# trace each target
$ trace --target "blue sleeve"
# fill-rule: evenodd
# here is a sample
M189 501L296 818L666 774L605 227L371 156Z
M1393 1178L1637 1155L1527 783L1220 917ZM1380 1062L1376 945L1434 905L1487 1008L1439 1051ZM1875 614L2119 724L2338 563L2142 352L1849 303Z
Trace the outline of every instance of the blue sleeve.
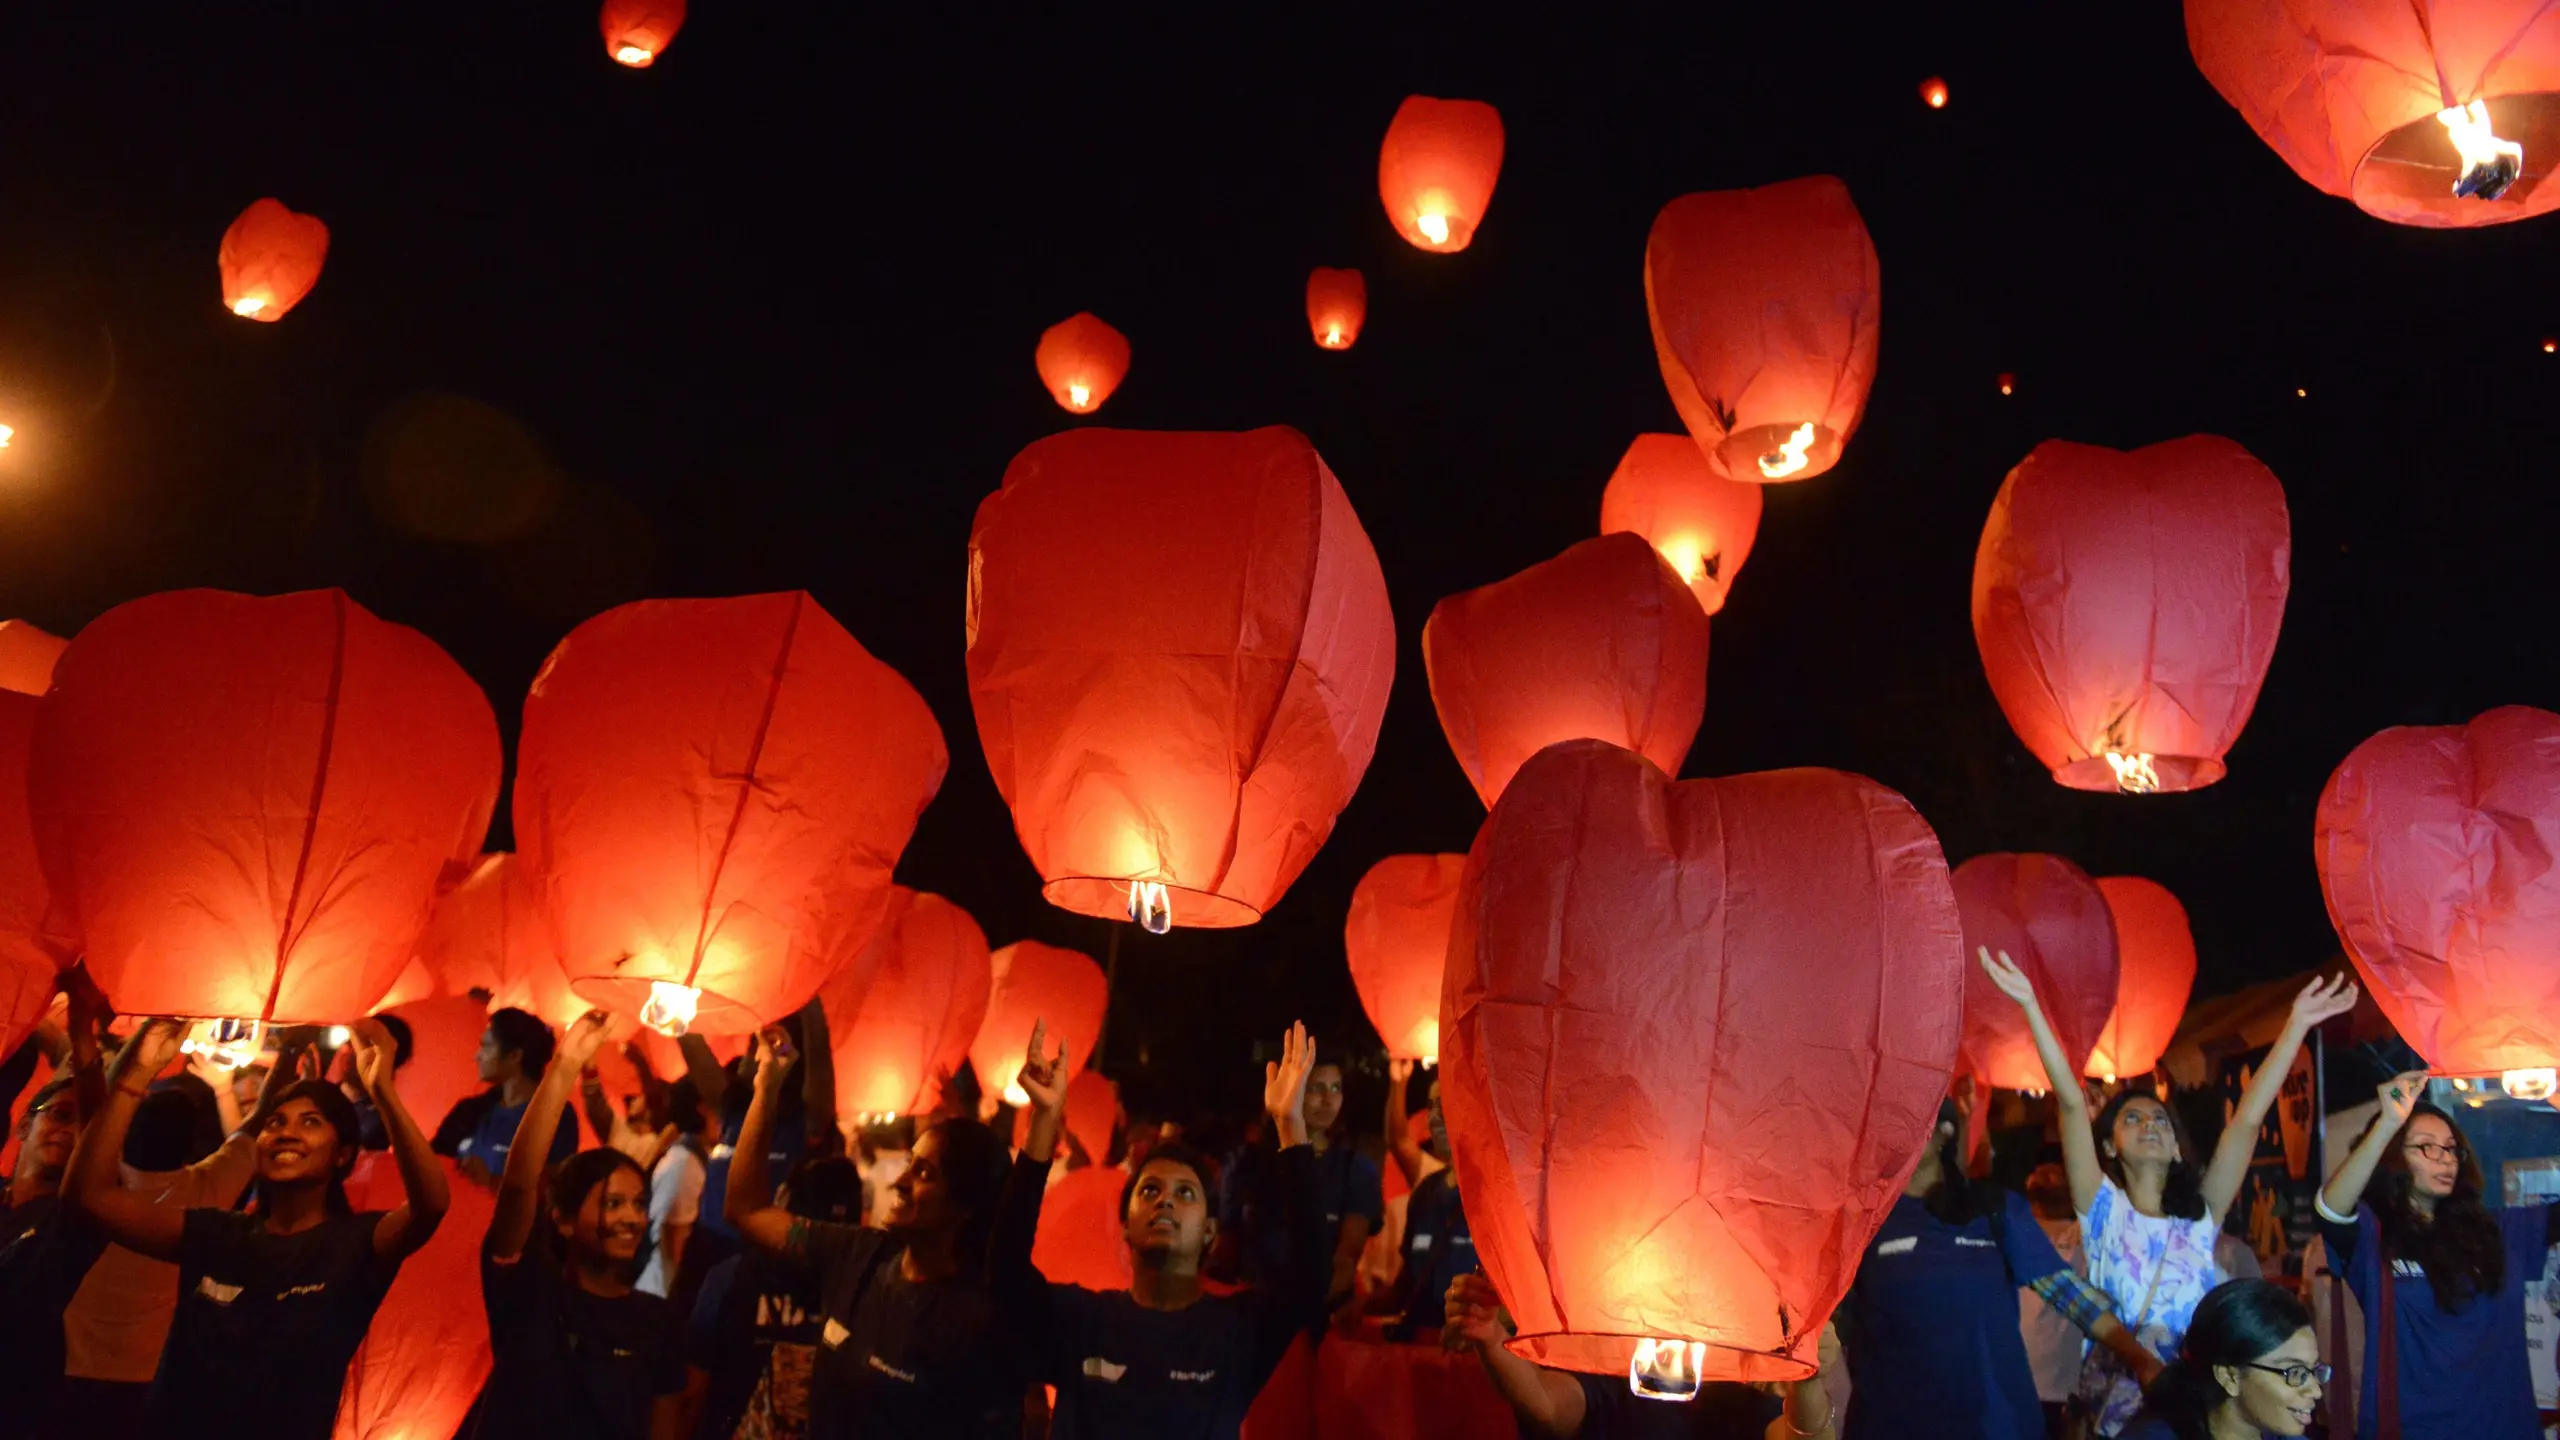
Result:
M2061 1258L2023 1197L2012 1191L2003 1191L2002 1250L2013 1284L2020 1287L2028 1286L2047 1276L2070 1268Z
M704 1277L688 1321L685 1347L686 1359L693 1367L716 1373L725 1362L737 1336L725 1313L743 1257L734 1255L713 1266Z
M562 1117L555 1134L548 1159L548 1164L557 1164L578 1152L581 1133L577 1117L572 1107L565 1104L562 1108Z
M2547 1203L2504 1207L2498 1213L2504 1245L2514 1272L2537 1279L2542 1273L2549 1246L2554 1208Z

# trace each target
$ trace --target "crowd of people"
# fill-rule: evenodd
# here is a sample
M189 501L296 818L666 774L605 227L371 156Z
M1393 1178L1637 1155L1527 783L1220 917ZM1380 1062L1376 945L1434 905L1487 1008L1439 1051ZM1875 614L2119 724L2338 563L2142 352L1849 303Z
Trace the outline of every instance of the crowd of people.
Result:
M2302 1300L2280 1283L2228 1276L2215 1247L2282 1077L2310 1029L2354 1004L2352 985L2309 986L2200 1169L2168 1105L2131 1088L2092 1112L2026 975L1988 952L1979 963L2024 1015L2051 1077L2080 1264L2066 1262L2023 1197L1967 1170L1964 1113L1953 1099L1800 1380L1704 1384L1684 1403L1638 1396L1624 1378L1548 1370L1515 1353L1502 1297L1477 1260L1435 1083L1417 1108L1410 1063L1389 1064L1383 1154L1406 1194L1389 1204L1386 1170L1351 1139L1343 1061L1294 1025L1264 1067L1261 1117L1242 1137L1131 1122L1105 1155L1065 1136L1068 1057L1037 1026L1027 1041L1018 1132L956 1076L933 1115L839 1128L818 1012L769 1029L727 1066L688 1036L685 1074L616 1102L597 1078L609 1022L592 1013L559 1032L518 1009L491 1013L476 1059L481 1088L426 1129L406 1107L399 1078L415 1039L395 1016L358 1021L340 1039L288 1030L248 1066L189 1052L178 1021L117 1022L73 971L66 1014L0 1065L18 1150L0 1209L0 1436L112 1438L217 1422L285 1440L337 1434L345 1376L401 1266L444 1224L456 1185L490 1194L478 1261L491 1365L459 1437L1235 1437L1292 1351L1329 1344L1403 1344L1467 1358L1525 1436L1783 1440L2084 1435L2193 1440L2315 1433L2331 1373ZM2518 1440L2541 1432L2525 1355L2523 1289L2560 1235L2560 1211L2484 1205L2480 1168L2459 1126L2404 1074L2319 1195L2328 1261L2362 1305L2366 1327L2357 1437ZM1108 1291L1051 1280L1034 1261L1045 1199L1069 1165L1116 1178L1127 1284ZM2019 1317L2022 1290L2089 1342L2072 1402L2041 1401ZM404 1203L379 1212L350 1205L347 1180L367 1150L395 1169Z

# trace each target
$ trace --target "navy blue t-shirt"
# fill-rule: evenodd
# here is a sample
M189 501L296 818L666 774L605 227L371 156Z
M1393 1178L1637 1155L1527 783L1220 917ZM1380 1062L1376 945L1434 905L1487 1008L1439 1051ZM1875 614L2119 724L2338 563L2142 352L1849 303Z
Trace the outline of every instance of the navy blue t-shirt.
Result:
M1478 1269L1477 1255L1451 1171L1444 1169L1427 1176L1410 1194L1402 1257L1405 1310L1402 1318L1387 1331L1391 1339L1410 1342L1421 1331L1438 1329L1443 1325L1447 1293L1458 1277Z
M1911 1440L1940 1436L1979 1440L2042 1440L2046 1424L2020 1330L2019 1288L2066 1267L2021 1196L2004 1191L2001 1224L1984 1214L1958 1227L1940 1221L1920 1198L1900 1197L1862 1257L1856 1281L1838 1317L1843 1348L1855 1385L1843 1431L1844 1440Z
M707 1272L692 1311L687 1340L687 1363L707 1373L709 1387L696 1434L728 1440L751 1409L774 1434L807 1433L814 1360L823 1335L825 1317L813 1275L790 1273L768 1256L750 1252L723 1260Z
M1289 1204L1273 1150L1258 1145L1249 1150L1230 1174L1220 1222L1223 1229L1236 1234L1241 1242L1242 1278L1248 1283L1263 1283L1290 1263L1291 1234L1286 1211ZM1317 1156L1315 1164L1319 1207L1328 1236L1338 1238L1343 1221L1355 1216L1367 1219L1370 1234L1378 1233L1384 1218L1382 1175L1377 1163L1349 1145L1333 1145Z
M2494 1210L2504 1244L2504 1279L2498 1290L2473 1297L2460 1311L2448 1312L2438 1303L2432 1282L2419 1262L2395 1256L2394 1306L2400 1418L2403 1440L2479 1440L2541 1433L2526 1346L2524 1288L2542 1274L2557 1215L2549 1204ZM2380 1236L2378 1218L2369 1206L2360 1205L2352 1225L2321 1221L2333 1268L2343 1273L2364 1312L2367 1357L2380 1355ZM2358 1440L2373 1440L2379 1418L2378 1361L2365 1366L2358 1412Z
M493 1104L458 1149L457 1158L478 1159L494 1178L502 1175L527 1105ZM561 1119L554 1136L548 1163L557 1164L578 1150L580 1133L574 1113L564 1104Z
M743 1109L726 1115L719 1142L710 1155L696 1223L696 1239L706 1232L731 1240L737 1236L734 1228L725 1219L725 1200L733 1152L743 1121ZM768 1135L766 1179L776 1192L800 1161L808 1148L804 1122L795 1114L778 1116Z
M1687 1402L1635 1396L1625 1378L1575 1374L1585 1402L1585 1418L1576 1440L1762 1440L1770 1424L1784 1413L1782 1400L1746 1384L1709 1383ZM1519 1431L1525 1440L1535 1434L1524 1421Z

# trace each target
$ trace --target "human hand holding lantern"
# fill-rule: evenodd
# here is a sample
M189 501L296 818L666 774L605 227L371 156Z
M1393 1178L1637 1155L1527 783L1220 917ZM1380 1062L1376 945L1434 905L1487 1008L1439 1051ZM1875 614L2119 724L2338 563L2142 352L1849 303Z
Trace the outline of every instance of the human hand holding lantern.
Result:
M2360 993L2357 986L2343 974L2316 978L2306 985L2293 1002L2288 1018L2288 1027L2300 1038L2325 1021L2350 1013L2359 1001Z
M1026 1097L1030 1110L1030 1123L1023 1154L1043 1162L1053 1158L1063 1128L1068 1080L1065 1043L1062 1039L1053 1051L1047 1049L1045 1021L1036 1021L1020 1068L1014 1082Z

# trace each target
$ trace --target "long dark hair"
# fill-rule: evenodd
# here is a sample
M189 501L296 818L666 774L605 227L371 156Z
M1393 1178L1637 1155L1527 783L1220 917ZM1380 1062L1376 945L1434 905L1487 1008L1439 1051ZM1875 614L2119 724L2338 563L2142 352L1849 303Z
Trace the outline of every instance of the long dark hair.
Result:
M1964 1118L1953 1100L1941 1100L1935 1128L1950 1131L1936 1143L1940 1169L1939 1183L1928 1192L1922 1203L1929 1213L1943 1224L1960 1229L1982 1216L1999 1212L2006 1204L2004 1192L1995 1181L1970 1177L1964 1163Z
M2164 1216L2190 1221L2206 1219L2210 1212L2201 1191L2202 1173L2187 1159L2187 1136L2174 1108L2154 1094L2128 1089L2115 1096L2103 1107L2094 1123L2094 1138L2097 1143L2102 1171L2119 1186L2129 1191L2121 1158L2111 1151L2112 1138L2121 1113L2132 1101L2141 1100L2161 1105L2168 1114L2178 1153L2163 1184L2161 1205Z
M2435 1204L2432 1221L2422 1218L2410 1203L2411 1178L2402 1142L2387 1147L2368 1193L2385 1244L2394 1259L2405 1258L2423 1265L2440 1308L2451 1313L2465 1308L2476 1296L2498 1292L2504 1279L2504 1252L2499 1224L2482 1203L2484 1180L2479 1162L2463 1131L2444 1110L2423 1101L2413 1107L2408 1124L2430 1116L2446 1125L2458 1157L2453 1193Z
M939 1163L954 1206L964 1218L954 1247L964 1273L984 1272L999 1202L1012 1163L1009 1145L990 1127L970 1117L950 1117L932 1124L917 1136L919 1146L926 1136L941 1136Z
M297 1099L310 1101L335 1132L333 1170L325 1197L329 1214L340 1216L354 1214L343 1184L359 1156L361 1145L361 1123L354 1106L334 1083L318 1078L307 1078L291 1084L267 1111L260 1129L271 1123L276 1112ZM257 1183L253 1211L263 1217L269 1208L263 1181Z
M2178 1440L2209 1440L2210 1415L2228 1396L2213 1374L2215 1366L2246 1366L2260 1361L2312 1325L2309 1311L2290 1291L2265 1280L2239 1279L2216 1286L2198 1303L2178 1356L2167 1365L2144 1392L2147 1414L2166 1423Z

